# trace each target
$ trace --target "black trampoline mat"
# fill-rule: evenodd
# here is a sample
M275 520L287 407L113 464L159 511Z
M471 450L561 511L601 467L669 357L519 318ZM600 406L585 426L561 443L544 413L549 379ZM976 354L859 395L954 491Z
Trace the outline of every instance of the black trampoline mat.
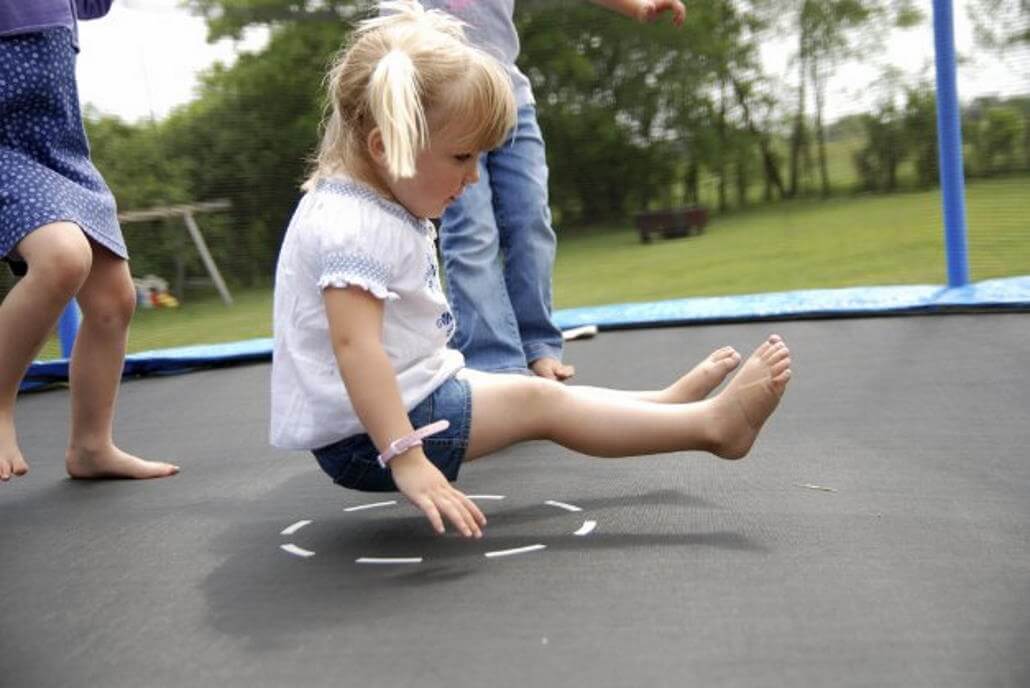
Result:
M251 365L124 383L115 434L123 449L181 464L180 476L153 482L75 482L63 474L69 397L65 389L21 396L17 410L20 442L32 471L0 487L0 685L7 686L783 686L1030 686L1030 371L1030 314L995 314L777 322L611 332L567 347L579 383L634 388L663 386L717 346L730 344L747 354L770 330L783 334L792 350L794 377L784 401L747 459L729 463L695 452L624 460L589 459L545 442L527 443L465 467L457 485L479 501L491 521L481 542L431 535L427 523L397 495L360 494L333 486L308 454L277 451L267 446L268 365ZM421 558L418 564L358 564L360 557ZM394 499L399 503L349 512L344 509Z

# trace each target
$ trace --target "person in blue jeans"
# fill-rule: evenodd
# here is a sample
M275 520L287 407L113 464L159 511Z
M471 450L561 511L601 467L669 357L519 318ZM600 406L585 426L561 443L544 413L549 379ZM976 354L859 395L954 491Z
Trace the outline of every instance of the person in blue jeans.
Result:
M509 138L499 147L480 156L479 181L464 192L442 217L440 241L448 296L458 327L451 344L464 354L468 367L491 372L531 372L548 379L565 380L573 376L575 367L562 363L563 342L561 332L552 321L552 278L556 249L556 236L551 223L548 195L548 172L544 140L539 126L530 82L514 63L519 53L519 41L513 19L515 0L423 0L424 7L444 10L466 23L470 42L494 55L506 68L512 81L518 107L517 123ZM664 14L670 14L675 25L682 26L686 12L681 0L591 0L597 4L642 22L650 22Z

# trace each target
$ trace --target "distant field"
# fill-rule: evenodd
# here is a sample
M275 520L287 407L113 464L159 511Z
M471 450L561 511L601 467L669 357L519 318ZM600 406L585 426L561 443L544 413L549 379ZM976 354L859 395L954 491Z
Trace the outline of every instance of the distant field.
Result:
M889 195L841 197L827 201L805 200L758 207L714 219L703 236L641 244L631 227L620 226L561 232L555 280L555 301L558 308L619 302L830 287L947 282L939 191ZM966 188L971 275L974 280L1030 273L1030 176L974 183Z
M630 225L569 229L559 228L559 248L555 276L555 304L557 308L674 298L852 286L946 282L939 193L934 191L883 196L842 197L828 201L806 200L759 207L712 220L705 234L685 239L659 240L643 246ZM972 183L967 187L970 269L973 280L1030 273L1030 176ZM266 289L234 293L236 304L227 309L214 294L191 300L174 310L139 310L134 320L130 336L130 351L271 336L271 291ZM45 359L58 356L57 342L51 342L40 356Z

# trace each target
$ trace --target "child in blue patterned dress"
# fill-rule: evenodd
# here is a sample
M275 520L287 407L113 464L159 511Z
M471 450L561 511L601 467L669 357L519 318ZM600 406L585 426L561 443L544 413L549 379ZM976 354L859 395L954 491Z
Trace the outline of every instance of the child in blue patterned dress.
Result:
M382 3L388 13L361 23L328 78L330 110L315 167L286 233L276 271L272 384L271 442L278 447L311 450L324 471L343 487L367 491L399 491L424 513L438 533L450 522L463 536L480 537L486 519L476 505L452 485L462 464L523 440L547 439L589 455L611 457L700 449L730 460L745 456L780 399L791 375L788 347L774 334L761 344L720 394L707 398L741 362L733 348L719 349L663 391L631 392L567 385L540 377L466 369L461 353L446 346L456 326L440 286L432 222L476 179L478 155L497 146L515 123L515 102L507 74L493 58L466 42L460 21L410 1Z
M65 456L66 471L73 478L158 478L177 473L176 465L142 460L119 449L111 440L114 409L136 295L127 264L127 251L118 223L114 198L91 161L80 112L74 71L77 48L77 19L91 19L107 14L112 0L0 0L0 153L0 256L21 278L0 305L0 482L27 473L28 466L17 442L13 409L21 380L71 298L76 297L84 315L70 361L72 416L70 443Z

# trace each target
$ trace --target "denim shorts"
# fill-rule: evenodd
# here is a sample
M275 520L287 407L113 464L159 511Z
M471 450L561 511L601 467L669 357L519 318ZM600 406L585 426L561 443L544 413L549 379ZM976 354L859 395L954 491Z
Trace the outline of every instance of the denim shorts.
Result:
M452 482L456 479L468 445L471 423L471 390L468 382L452 377L442 384L427 398L408 412L412 425L416 429L443 418L450 422L450 428L423 440L422 449L429 460ZM390 470L382 468L376 460L379 452L367 433L348 437L312 452L322 469L339 485L352 489L371 492L384 492L397 491Z

